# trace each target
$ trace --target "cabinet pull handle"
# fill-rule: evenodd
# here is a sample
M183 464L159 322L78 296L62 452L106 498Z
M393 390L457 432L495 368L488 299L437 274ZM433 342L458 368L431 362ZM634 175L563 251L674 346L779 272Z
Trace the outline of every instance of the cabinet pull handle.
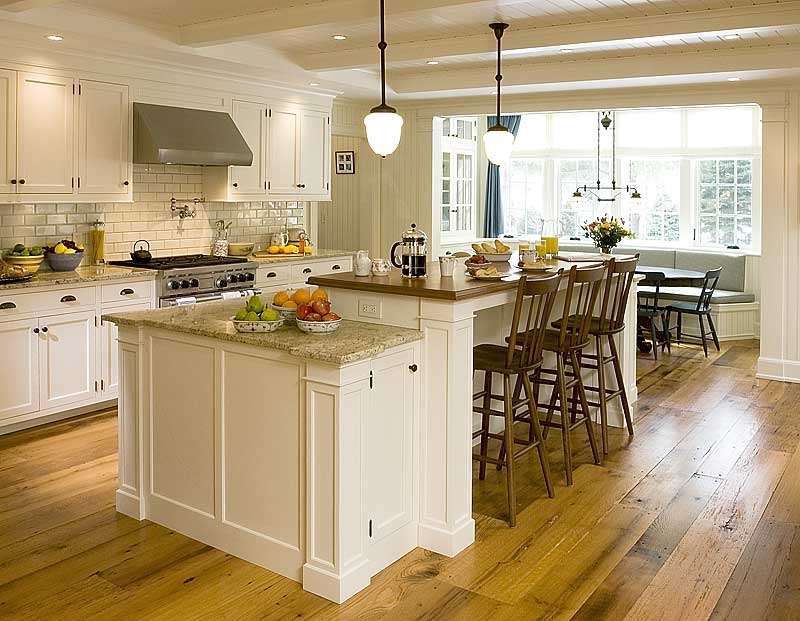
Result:
M45 326L41 328L41 330L43 333L47 333L48 332L48 328L49 327Z
M334 264L331 269L334 270L340 270L341 268L342 267L338 264Z
M305 184L297 184L296 187L299 188L304 188L306 187Z
M267 274L267 278L270 278L277 277L277 274L274 272L270 272Z
M123 183L124 186L128 186L129 185L129 181L125 180Z
M409 366L409 370L413 373L417 372L418 368L417 364L413 364Z
M15 303L13 302L4 302L0 304L0 310L8 310L13 309L17 307Z
M311 273L312 271L312 269L310 268L305 268L302 273L307 274Z
M120 291L120 295L132 295L134 294L134 290L130 288L125 288Z
M25 179L19 179L19 184L25 185L24 184L26 183Z
M72 295L64 295L59 301L63 303L74 302L76 301L76 297Z
M41 330L37 327L33 329L34 334L38 334L40 331Z

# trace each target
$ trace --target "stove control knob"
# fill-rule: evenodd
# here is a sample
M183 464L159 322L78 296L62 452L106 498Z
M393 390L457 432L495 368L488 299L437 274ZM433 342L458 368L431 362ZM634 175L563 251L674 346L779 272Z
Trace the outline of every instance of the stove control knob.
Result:
M235 283L236 281L236 275L234 274L228 274L226 278L228 283Z
M195 288L199 287L199 280L195 278L192 278L189 282L189 286L193 288Z
M180 287L183 289L189 288L190 284L188 280L182 280L180 283Z
M179 288L180 284L178 281L168 281L166 284L167 289L170 290L174 290Z
M226 287L228 283L226 279L223 277L218 277L215 282L215 286L218 288L222 288Z
M245 280L248 281L254 281L255 277L255 276L253 273L249 272L245 274Z
M239 273L237 277L238 282L245 282L247 279L247 275L244 273Z

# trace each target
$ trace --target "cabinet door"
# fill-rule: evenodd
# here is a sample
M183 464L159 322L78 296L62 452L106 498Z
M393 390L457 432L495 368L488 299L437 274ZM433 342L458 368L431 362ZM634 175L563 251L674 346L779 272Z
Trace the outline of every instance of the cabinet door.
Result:
M74 82L72 78L26 73L19 73L18 78L18 119L17 154L18 192L36 194L54 193L59 194L71 194L73 190L74 144L73 140L74 126L73 102L74 98Z
M300 115L300 154L299 175L300 193L318 195L327 193L329 155L328 151L329 139L329 116L325 113L314 111L302 111Z
M0 194L16 193L16 125L17 73L13 71L0 69Z
M243 195L264 194L266 190L266 167L265 163L267 130L267 122L266 108L263 104L234 100L232 104L232 117L253 154L253 161L250 167L232 166L230 175L232 187L231 192L232 196Z
M79 86L78 180L77 187L78 194L127 194L131 186L129 136L129 98L127 86L86 80L81 80Z
M277 107L271 107L268 121L269 129L268 154L269 153L267 174L269 182L269 194L297 194L299 153L298 144L299 124L298 111L294 109Z
M372 365L373 387L371 391L371 406L365 420L367 518L372 520L372 541L380 540L413 520L413 426L414 404L414 375L408 367L414 363L414 353L411 348L377 358Z
M29 319L16 321L0 322L0 382L0 421L10 417L30 413L39 409L39 363L38 350L39 338L34 331L38 326L38 319Z
M46 409L89 399L95 396L95 313L90 311L39 318L39 353L41 374L40 387L40 401L41 409Z
M99 330L100 362L100 391L104 397L112 398L117 395L119 379L118 370L118 329L115 323L101 321ZM115 307L114 310L125 312L148 310L153 307L150 303L119 307ZM104 312L111 312L111 308L102 310Z

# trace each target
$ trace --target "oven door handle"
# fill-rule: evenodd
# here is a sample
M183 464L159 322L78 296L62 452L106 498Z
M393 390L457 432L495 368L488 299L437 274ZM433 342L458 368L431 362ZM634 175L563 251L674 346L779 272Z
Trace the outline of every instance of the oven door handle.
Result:
M223 292L212 292L193 296L189 296L167 299L162 301L161 305L170 307L196 304L201 303L236 298L235 294L239 294L238 298L261 294L261 289L246 289L237 291Z

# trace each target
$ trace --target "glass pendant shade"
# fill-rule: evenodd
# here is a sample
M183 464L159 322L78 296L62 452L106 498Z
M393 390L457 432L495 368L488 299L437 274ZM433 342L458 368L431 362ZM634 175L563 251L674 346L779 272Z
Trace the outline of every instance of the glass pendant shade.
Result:
M572 209L576 209L582 207L585 202L585 199L583 195L580 191L575 191L572 196L569 202Z
M486 132L483 137L485 153L490 162L498 166L504 165L510 158L514 142L514 136L508 129L500 125L495 125Z
M632 211L637 212L640 210L642 202L642 197L638 191L633 191L627 201L629 206Z
M381 157L386 157L395 151L400 142L403 119L392 107L383 105L373 108L364 119L368 142L372 150Z

